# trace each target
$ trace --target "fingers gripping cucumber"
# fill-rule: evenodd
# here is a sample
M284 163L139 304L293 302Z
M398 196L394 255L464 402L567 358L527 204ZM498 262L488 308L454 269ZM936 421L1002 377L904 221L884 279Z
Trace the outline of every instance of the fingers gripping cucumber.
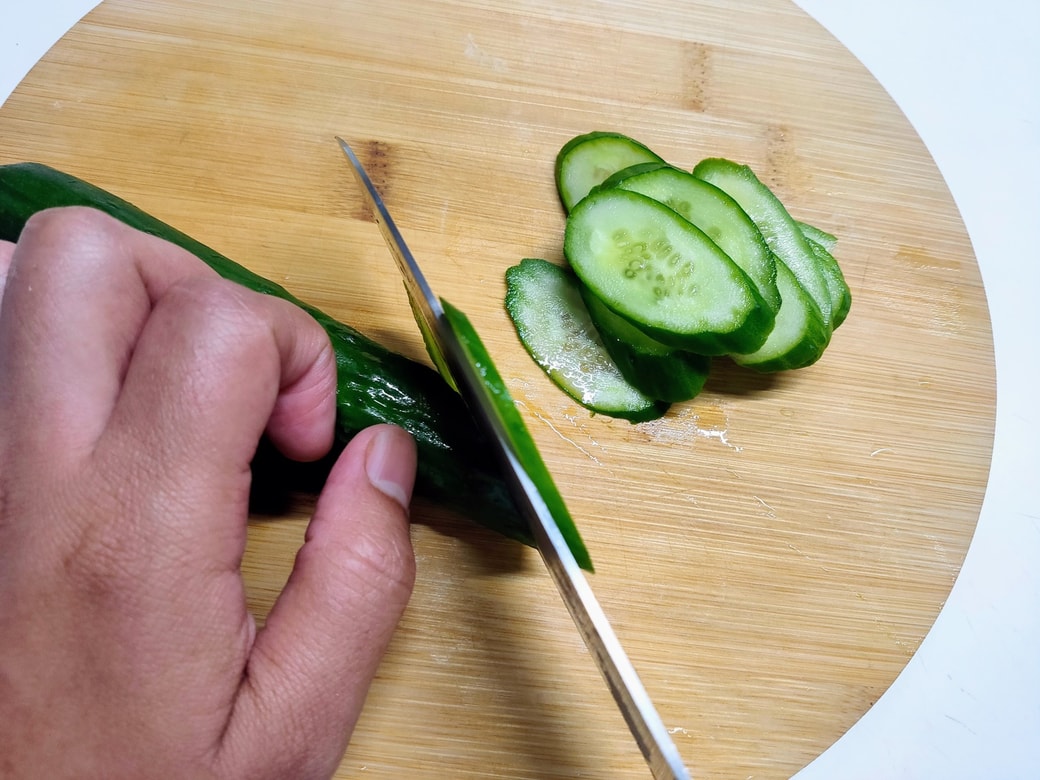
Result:
M99 209L135 228L167 240L193 253L224 277L256 291L282 298L308 311L328 333L336 356L338 377L337 398L337 438L342 445L361 429L378 422L399 424L414 435L419 451L416 491L462 513L479 523L528 545L533 543L526 521L518 514L501 473L488 455L487 442L474 423L460 396L431 368L390 351L355 330L294 297L286 289L258 275L110 193L70 175L34 162L0 166L0 239L16 241L26 221L37 211L59 206L85 206Z

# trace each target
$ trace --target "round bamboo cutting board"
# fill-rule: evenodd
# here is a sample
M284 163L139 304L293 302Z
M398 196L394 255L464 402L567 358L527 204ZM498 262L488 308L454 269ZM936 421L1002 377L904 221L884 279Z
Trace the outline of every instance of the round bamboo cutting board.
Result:
M339 133L358 148L436 291L469 314L496 360L582 529L598 570L590 580L693 774L700 778L787 778L825 749L862 715L896 677L931 625L959 569L978 517L989 464L994 413L993 356L984 294L968 238L948 191L926 150L890 98L842 46L786 0L627 3L544 0L263 0L105 0L48 54L0 110L0 163L33 159L51 164L115 192L397 350L426 359L397 274L333 138ZM683 168L714 155L747 162L777 191L796 217L840 236L836 252L854 293L852 312L817 366L765 377L719 363L703 395L639 426L591 415L553 387L524 353L502 308L505 269L528 255L561 261L563 217L552 182L554 154L571 136L596 129L627 132ZM649 773L536 554L419 500L413 510L419 583L338 775L345 778L630 778ZM313 500L304 494L277 513L254 516L244 568L251 603L261 621L290 570Z

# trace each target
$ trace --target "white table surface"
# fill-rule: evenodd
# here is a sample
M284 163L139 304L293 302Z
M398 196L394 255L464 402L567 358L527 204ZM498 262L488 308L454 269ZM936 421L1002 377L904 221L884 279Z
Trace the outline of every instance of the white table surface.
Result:
M798 4L826 27L864 63L897 102L930 149L955 198L974 245L991 309L997 368L997 424L991 476L977 531L961 574L937 622L902 675L864 718L799 776L799 780L930 778L950 780L1038 780L1040 776L1040 419L1036 393L1039 375L1035 316L1040 312L1040 59L1040 4L1030 0L798 0ZM0 15L0 101L5 100L36 61L98 0L4 0Z

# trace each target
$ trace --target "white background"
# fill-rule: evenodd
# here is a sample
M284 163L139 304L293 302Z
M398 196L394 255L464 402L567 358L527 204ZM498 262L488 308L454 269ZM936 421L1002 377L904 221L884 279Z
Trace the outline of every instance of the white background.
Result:
M949 780L1040 780L1040 418L1037 401L1040 384L1036 333L1040 332L1040 78L1040 4L1032 0L796 0L859 57L894 98L930 149L958 204L978 257L991 312L997 363L997 429L991 477L979 525L961 575L933 630L897 682L847 735L798 776L799 780L930 778ZM96 4L96 0L4 0L0 16L0 101L5 99L44 52Z

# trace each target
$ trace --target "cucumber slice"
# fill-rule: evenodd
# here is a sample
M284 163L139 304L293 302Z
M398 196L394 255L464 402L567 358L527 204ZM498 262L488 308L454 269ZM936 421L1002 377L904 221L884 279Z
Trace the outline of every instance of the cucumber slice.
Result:
M796 220L796 224L806 238L809 242L814 242L824 247L829 252L833 250L836 245L838 240L836 236L830 233L808 223Z
M506 309L526 350L558 387L583 406L595 412L636 422L660 418L668 406L641 392L626 381L607 351L584 305L576 277L567 269L544 260L528 258L507 270Z
M565 255L579 277L607 306L648 333L653 338L671 346L704 355L753 352L761 347L773 326L774 316L746 275L708 236L668 207L644 195L615 187L591 193L574 208L567 221L564 243Z
M783 304L776 318L775 325L764 345L756 352L744 355L733 355L732 359L738 364L765 373L806 367L819 360L829 342L831 330L825 323L821 312L813 299L798 282L791 270L784 263L777 263L777 284L783 299Z
M757 226L735 200L717 187L687 172L671 166L643 164L619 171L604 182L603 187L615 186L643 194L667 205L708 235L749 277L766 303L775 314L781 306L781 298L776 283L775 258Z
M624 135L617 133L596 131L573 138L562 147L555 160L555 178L558 192L564 207L568 212L594 188L615 172L634 164L647 162L664 163L664 160L646 146Z
M805 235L780 201L767 186L762 183L748 166L719 158L708 158L694 168L694 175L711 183L728 193L757 225L767 243L779 260L788 266L804 289L810 294L819 307L826 323L831 324L832 308L831 294Z
M831 329L836 329L844 322L851 308L851 293L839 264L825 245L812 238L806 233L807 240L812 251L814 258L824 277L831 299L832 306L831 321Z
M580 290L588 312L610 356L628 382L648 396L671 403L686 401L698 395L704 387L710 368L710 358L674 349L651 338L626 320L613 312L584 285L580 285Z
M446 321L458 340L471 365L483 383L485 400L491 403L483 405L495 413L514 455L541 496L579 566L588 571L593 571L591 559L574 521L545 464L499 372L467 316L445 300L441 299Z

